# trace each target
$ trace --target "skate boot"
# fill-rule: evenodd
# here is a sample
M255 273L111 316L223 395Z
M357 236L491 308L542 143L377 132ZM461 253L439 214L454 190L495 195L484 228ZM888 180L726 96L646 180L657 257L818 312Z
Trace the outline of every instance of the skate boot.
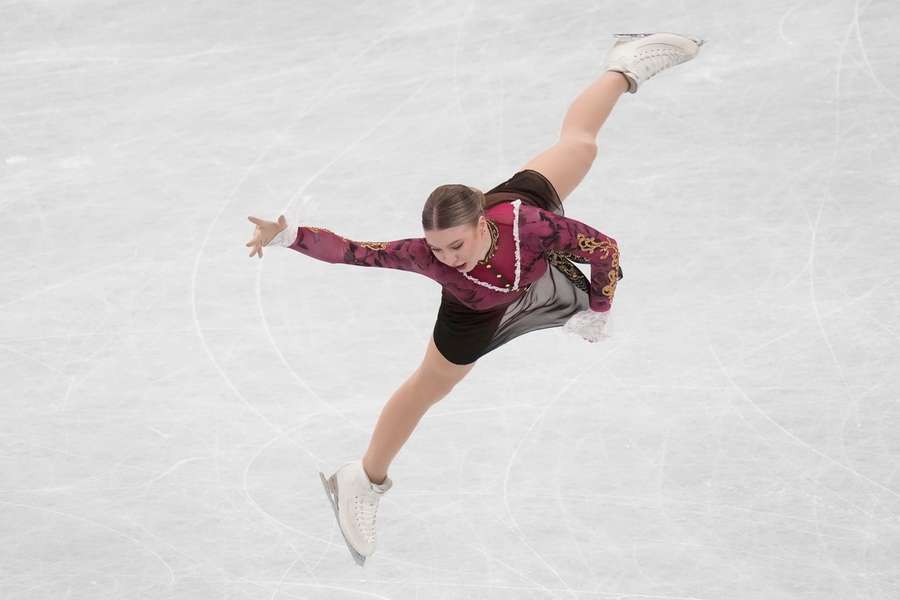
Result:
M362 465L362 459L343 464L332 476L326 479L323 473L318 472L333 509L340 529L349 550L358 565L363 566L367 557L374 553L376 541L375 528L376 513L380 499L394 484L389 477L381 484L371 483Z
M629 93L636 93L640 85L660 72L694 58L705 41L695 36L688 36L672 33L661 32L657 33L614 34L618 39L608 52L603 70L621 72L629 81Z

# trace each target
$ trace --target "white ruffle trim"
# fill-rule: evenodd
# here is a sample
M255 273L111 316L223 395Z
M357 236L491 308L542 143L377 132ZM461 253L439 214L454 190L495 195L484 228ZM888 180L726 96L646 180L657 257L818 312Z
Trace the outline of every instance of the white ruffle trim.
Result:
M610 311L602 312L590 310L584 310L576 313L564 324L563 329L565 332L577 335L590 342L596 342L607 339L610 337L606 330L607 323Z

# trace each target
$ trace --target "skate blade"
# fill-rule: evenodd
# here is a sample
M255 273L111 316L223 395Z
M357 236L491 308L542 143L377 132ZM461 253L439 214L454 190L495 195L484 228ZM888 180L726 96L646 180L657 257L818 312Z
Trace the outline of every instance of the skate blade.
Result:
M339 513L337 491L332 477L326 479L323 473L319 472L320 478L324 487L325 491L333 510L337 524L347 547L355 561L360 567L365 565L366 557L355 550L347 539L339 520Z
M651 33L621 33L613 34L613 38L626 39L633 39L650 36L656 33L670 33L668 32L655 32ZM694 36L682 34L673 34L691 39L700 46L704 45L706 40Z

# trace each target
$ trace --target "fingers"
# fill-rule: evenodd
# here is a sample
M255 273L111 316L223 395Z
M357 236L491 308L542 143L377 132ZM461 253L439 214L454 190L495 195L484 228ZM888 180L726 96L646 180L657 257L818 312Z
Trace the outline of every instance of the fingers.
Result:
M260 238L259 233L259 229L257 229L257 233L250 241L245 244L245 246L250 247L252 246L252 249L249 255L251 257L260 250L260 244L259 242Z
M253 237L244 245L247 247L252 247L249 257L256 255L261 259L263 255L262 248L264 244L262 242L263 227L272 225L272 222L252 216L247 216L248 220L257 225ZM277 222L284 228L287 223L284 215L279 215Z

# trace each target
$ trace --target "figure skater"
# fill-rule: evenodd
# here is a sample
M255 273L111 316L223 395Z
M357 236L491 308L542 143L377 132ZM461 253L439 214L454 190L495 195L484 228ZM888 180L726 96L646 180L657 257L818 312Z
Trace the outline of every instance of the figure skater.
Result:
M618 281L624 279L616 240L583 223L564 216L562 201L575 189L591 167L597 153L596 136L622 93L636 93L640 85L661 71L694 58L705 40L672 33L619 34L608 52L602 75L576 97L564 117L559 141L529 161L509 179L486 192L461 184L440 185L428 196L421 215L424 237L382 242L348 240L324 228L290 225L282 214L276 222L247 217L257 227L247 246L261 258L263 245L280 245L325 262L414 271L442 284L441 304L423 361L383 407L364 457L341 466L329 479L319 473L347 547L360 567L376 548L375 522L379 499L394 485L386 470L425 412L450 392L482 356L519 335L544 328L562 327L593 342L601 339ZM589 280L573 263L591 264Z

